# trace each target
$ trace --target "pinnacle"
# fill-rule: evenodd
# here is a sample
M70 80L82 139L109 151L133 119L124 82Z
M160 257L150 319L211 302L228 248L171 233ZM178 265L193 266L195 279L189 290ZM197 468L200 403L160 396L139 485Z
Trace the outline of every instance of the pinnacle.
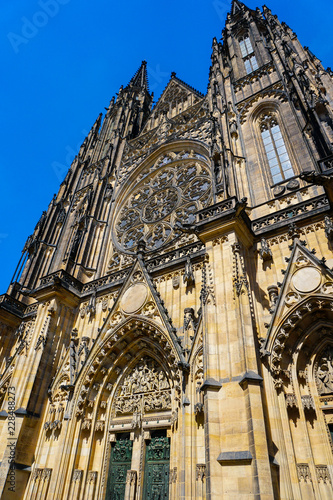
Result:
M148 86L147 65L147 61L143 60L140 67L139 68L134 75L130 81L129 86L135 86L148 91Z

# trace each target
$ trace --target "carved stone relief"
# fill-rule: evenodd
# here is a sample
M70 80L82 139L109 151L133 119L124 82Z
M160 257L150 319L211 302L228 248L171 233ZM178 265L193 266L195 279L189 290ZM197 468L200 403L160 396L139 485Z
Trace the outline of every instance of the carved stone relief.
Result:
M171 410L171 392L169 383L166 374L160 365L151 358L146 357L141 359L130 374L126 376L118 393L114 406L114 412L115 416L134 413L141 414L152 412L167 410Z
M333 346L329 346L331 347L326 348L316 366L316 380L319 394L322 395L329 394L333 393Z

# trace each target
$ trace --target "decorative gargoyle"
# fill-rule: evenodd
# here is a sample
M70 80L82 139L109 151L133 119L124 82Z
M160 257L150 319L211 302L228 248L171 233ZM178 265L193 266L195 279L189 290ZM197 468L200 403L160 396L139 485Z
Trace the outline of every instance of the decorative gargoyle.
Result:
M69 348L70 374L70 384L73 385L76 377L77 367L77 333L78 335L77 329L73 329L71 336Z
M236 210L236 216L240 215L240 214L247 206L247 197L243 197L240 201L237 201L235 206Z
M193 308L185 308L184 311L184 331L191 329L194 331L195 331L197 324L197 319L195 318L195 314Z
M305 172L300 175L300 178L305 181L312 184L325 187L324 188L331 206L333 206L333 177L324 174L320 174L314 171L310 171L312 172Z
M195 281L191 261L189 255L186 260L185 267L185 271L183 277L183 281L186 285L187 287L192 286L194 285Z
M279 294L279 290L277 285L272 285L267 288L267 289L269 296L270 303L270 307L269 312L272 314L275 310L278 299Z
M261 238L260 242L260 246L259 253L260 256L264 262L267 261L272 260L272 252L268 245L267 241L265 238Z
M325 216L325 234L328 240L331 241L333 240L333 223L332 219L328 216Z
M92 317L95 315L96 309L96 288L94 288L88 304L86 308L86 312Z

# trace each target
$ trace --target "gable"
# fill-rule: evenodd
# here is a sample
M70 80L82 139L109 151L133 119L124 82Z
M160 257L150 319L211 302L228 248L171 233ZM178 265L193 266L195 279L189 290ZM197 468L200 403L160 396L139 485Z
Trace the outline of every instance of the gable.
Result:
M313 327L315 323L324 319L331 321L333 300L333 272L326 266L324 261L317 258L296 239L294 245L282 285L274 306L274 310L266 338L261 349L261 355L269 355L269 360L273 376L278 377L284 365L284 353L292 348L300 335L306 330Z

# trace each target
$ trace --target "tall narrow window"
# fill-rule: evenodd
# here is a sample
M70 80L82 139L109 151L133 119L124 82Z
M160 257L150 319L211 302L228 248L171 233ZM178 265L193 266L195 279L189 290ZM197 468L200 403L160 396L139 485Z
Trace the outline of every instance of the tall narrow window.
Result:
M295 175L287 152L280 128L275 118L270 113L262 116L260 120L260 128L263 141L273 181L274 184L278 183Z
M250 37L247 37L240 40L240 47L247 74L251 73L252 72L257 69L258 69L258 65L251 42L249 38Z

